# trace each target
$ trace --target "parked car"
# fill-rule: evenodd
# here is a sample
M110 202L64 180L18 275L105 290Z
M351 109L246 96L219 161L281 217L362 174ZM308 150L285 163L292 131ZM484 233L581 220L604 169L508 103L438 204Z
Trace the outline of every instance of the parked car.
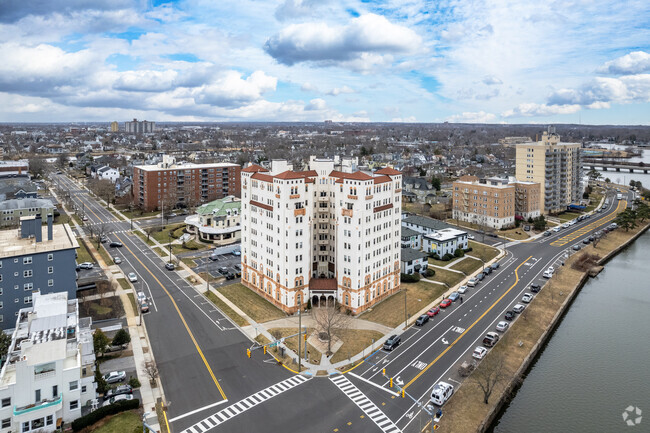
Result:
M447 297L453 302L455 302L458 298L459 300L460 294L458 292L454 291Z
M132 385L125 384L121 385L120 385L115 388L109 389L104 396L104 399L107 400L111 398L119 395L128 394L132 394L133 390L131 386Z
M168 262L165 264L165 268L168 270L174 270L175 268L175 267L174 263Z
M482 342L484 346L488 347L492 347L498 342L499 338L500 338L498 333L493 332L488 332L484 338Z
M231 280L235 278L235 275L231 272L227 272L225 276L226 278L226 280Z
M509 321L510 321L514 320L515 316L515 314L514 312L509 310L509 311L506 312L504 318Z
M238 264L237 264L233 265L233 267L234 269L239 271L241 270L241 266Z
M83 223L84 222L87 222L88 221L88 217L84 215L82 218Z
M113 260L115 264L119 264L123 262L122 261L120 257L116 256L112 258L114 259Z
M553 266L549 266L547 269L547 271L552 272L550 273L554 273L554 268Z
M80 269L84 269L88 270L89 269L93 269L94 265L93 263L89 262L82 262L79 266Z
M394 334L396 335L391 335L386 341L383 346L383 349L386 350L391 351L398 346L401 340L401 336Z
M481 360L484 358L488 351L485 347L479 346L475 348L473 352L472 357L476 359Z
M532 293L525 293L522 298L522 302L526 303L530 303L534 297Z
M549 231L545 231L543 234L543 236L547 237L551 235L552 233Z
M149 312L149 304L146 300L140 303L140 311L143 313Z
M452 303L453 302L449 299L444 299L440 304L440 308L445 308L449 307Z
M479 280L475 278L471 278L467 283L467 286L470 287L475 287L479 282Z
M421 315L417 320L416 318L415 325L418 326L422 326L427 322L429 321L429 316L426 314Z
M466 293L467 289L468 289L466 285L463 285L459 287L457 291L458 293L462 294Z
M229 271L227 267L223 267L223 266L218 268L218 272L222 274L223 275L227 274Z
M103 243L107 242L108 238L104 235L101 235L100 238L100 242Z
M531 292L536 293L540 291L541 289L541 285L537 283L532 283L530 287Z
M485 267L485 268L483 272L486 275L490 275L492 271L492 268L489 266Z
M544 271L543 276L542 274L543 277L548 279L552 278L553 274L554 273L550 272L547 270L548 271Z
M241 256L241 252L239 251L234 251L232 254L235 256Z
M522 304L516 304L513 308L512 312L513 310L516 313L521 313L525 308L526 307Z
M126 375L125 371L114 371L108 373L104 375L104 379L108 384L120 382L126 379Z
M499 268L500 264L497 262L493 263L490 267L491 267L493 271Z
M128 278L130 282L137 282L137 277L135 273L134 272L130 272L128 275Z
M482 281L485 277L485 274L483 272L479 273L476 277L477 280L478 278L478 281Z
M436 405L441 406L451 397L454 391L454 387L450 384L445 382L440 382L433 387L430 399L431 403Z
M509 323L506 321L500 321L496 326L496 330L498 331L505 332L509 327Z
M240 278L242 274L240 270L237 270L235 273L235 277L238 278Z
M562 227L561 226L557 226L553 228L552 231L554 232L558 232L560 231Z
M576 251L582 250L580 249L582 248L581 245L577 244L573 246L572 249Z
M431 309L425 313L430 317L432 317L440 313L440 309L439 307L435 307Z
M475 236L471 234L468 234L468 239L470 240L474 240L475 238Z
M525 231L529 231L531 230L531 226L529 225L524 225L523 230Z
M118 248L123 246L123 244L122 243L113 241L108 245L111 247L118 247Z
M104 403L104 406L106 406L122 400L131 400L134 398L132 394L123 394L112 397L108 400L108 401Z
M137 300L138 303L146 301L147 298L144 292L140 291L136 294Z

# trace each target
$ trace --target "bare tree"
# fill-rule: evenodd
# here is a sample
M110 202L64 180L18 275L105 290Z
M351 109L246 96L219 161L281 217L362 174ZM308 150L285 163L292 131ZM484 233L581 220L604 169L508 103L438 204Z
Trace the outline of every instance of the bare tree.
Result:
M147 235L147 241L151 240L150 239L150 235L155 232L159 229L159 227L153 226L149 226L144 229Z
M328 342L327 356L331 355L331 344L333 338L345 330L349 328L350 322L350 316L340 311L338 307L334 306L329 307L321 307L312 309L312 313L316 326L319 337L326 338Z
M30 158L28 162L29 162L29 167L30 171L35 178L42 177L46 171L47 165L43 158Z
M93 179L88 182L88 187L99 197L103 199L108 203L111 203L115 197L115 186L110 180L104 179Z
M503 357L497 356L487 356L481 363L477 369L473 372L469 378L469 383L475 384L483 393L483 400L485 404L488 404L491 395L495 389L509 377L507 370L504 365L504 361Z
M94 239L96 240L97 244L97 249L99 249L101 245L101 241L104 236L108 233L108 228L109 228L108 224L102 222L93 226L89 226L89 228L91 232L91 236L92 238L94 233Z
M159 371L154 361L144 361L143 364L143 368L146 375L152 383L156 381L156 380L159 376Z

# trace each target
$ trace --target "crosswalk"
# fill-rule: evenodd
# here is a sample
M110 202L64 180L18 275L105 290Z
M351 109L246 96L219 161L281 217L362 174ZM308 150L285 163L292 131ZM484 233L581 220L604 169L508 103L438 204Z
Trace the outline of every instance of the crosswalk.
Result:
M385 433L397 433L401 431L386 415L353 384L344 375L338 375L329 379L347 396Z
M295 375L285 380L268 387L218 412L213 415L202 420L190 427L180 433L204 433L212 429L234 417L278 395L304 383L310 379L300 375Z

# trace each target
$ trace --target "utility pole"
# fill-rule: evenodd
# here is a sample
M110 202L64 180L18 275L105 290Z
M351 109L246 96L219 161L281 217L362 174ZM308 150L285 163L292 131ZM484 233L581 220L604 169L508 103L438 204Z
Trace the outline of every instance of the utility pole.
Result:
M168 233L168 237L169 245L168 247L169 251L169 263L173 262L172 261L172 248L171 237L170 233Z
M405 329L406 329L408 325L407 300L407 291L408 290L404 289L404 305L405 323Z
M302 329L301 322L301 310L302 312L301 303L302 297L301 295L298 299L299 319L299 327L298 332L299 330L298 339L298 373L302 372L301 371L301 360L302 362L301 353L301 339L302 335L300 333ZM306 348L306 343L305 346Z

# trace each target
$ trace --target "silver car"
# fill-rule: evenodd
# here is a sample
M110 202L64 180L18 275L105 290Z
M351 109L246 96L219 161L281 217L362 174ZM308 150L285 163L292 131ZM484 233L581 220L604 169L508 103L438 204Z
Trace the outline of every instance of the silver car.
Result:
M520 313L525 309L525 305L521 304L517 304L513 307L513 311L516 313Z
M501 332L505 332L509 327L509 323L506 321L500 321L496 326L496 330Z

